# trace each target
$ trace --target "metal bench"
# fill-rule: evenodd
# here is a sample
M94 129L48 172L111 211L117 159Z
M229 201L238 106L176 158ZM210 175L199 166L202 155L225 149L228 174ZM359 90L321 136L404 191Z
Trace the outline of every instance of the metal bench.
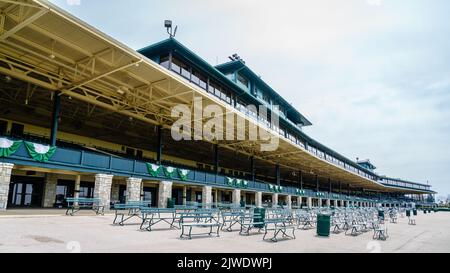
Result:
M258 229L258 232L261 232L261 229L263 229L265 224L261 214L249 213L243 213L240 217L240 224L241 228L239 234L241 235L245 235L249 236L252 229Z
M365 228L363 225L355 220L352 223L350 228L345 231L345 235L349 235L356 236L362 234L364 232Z
M379 224L379 222L375 221L373 223L373 228L374 232L373 239L384 240L385 240L389 237L388 234L387 228L384 227Z
M232 227L237 224L240 224L240 218L244 211L240 209L233 209L235 210L225 211L221 211L222 223L221 231L222 229L223 231L225 227L226 228L225 230L229 232L233 232Z
M397 223L397 214L395 213L391 213L389 214L390 218L390 223Z
M128 203L124 204L115 204L114 207L115 213L115 217L112 224L116 225L117 224L123 226L125 222L134 217L141 218L141 208L148 207L152 204L148 201L129 201ZM120 217L120 221L116 221L119 219Z
M343 231L345 227L345 223L344 219L343 219L338 216L336 216L332 218L332 221L333 233L337 234Z
M153 226L161 222L164 222L170 225L170 229L171 228L177 227L174 225L176 218L176 212L174 208L150 208L142 207L140 211L141 215L142 221L140 228L142 230L146 230L151 231ZM145 229L144 227L147 223L147 227Z
M289 223L291 219L283 218L270 218L264 220L264 229L265 233L263 239L264 240L266 240L266 237L269 231L273 231L273 236L269 239L273 242L277 242L278 241L277 236L281 233L283 237L283 238L287 238L296 239L295 234L295 225ZM287 230L292 230L292 236L291 236L287 234Z
M104 206L99 204L101 204L101 200L97 198L66 198L66 201L68 205L66 212L66 215L74 216L75 214L76 213L82 209L90 209L96 212L96 215L104 215Z
M181 232L180 238L187 238L192 239L192 235L204 235L206 234L210 236L215 233L219 238L219 232L221 225L215 218L214 212L206 213L208 212L200 212L198 213L194 212L192 213L188 213L181 216L180 221L180 225L182 233ZM202 228L209 228L209 232L192 234L193 227ZM213 228L217 228L214 233ZM186 230L189 232L186 234Z
M316 221L314 216L312 214L308 213L304 214L301 214L297 215L297 219L298 227L299 229L302 224L302 229L304 230L314 228L315 226Z

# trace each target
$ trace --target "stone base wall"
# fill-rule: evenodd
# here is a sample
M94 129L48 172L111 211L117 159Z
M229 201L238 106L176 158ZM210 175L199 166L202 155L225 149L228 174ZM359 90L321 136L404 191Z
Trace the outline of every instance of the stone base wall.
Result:
M113 177L112 175L98 174L95 177L94 198L99 198L100 200L100 205L104 206L105 211L107 211L110 209L111 193L111 189L112 185Z
M162 181L159 183L158 200L158 208L167 208L167 202L168 198L172 198L172 187L173 183L168 181Z
M127 202L130 201L140 201L141 199L141 189L142 179L134 178L129 178L126 180L127 184Z
M43 203L43 207L46 208L52 208L55 202L56 196L56 191L57 187L58 179L56 174L48 173L46 175L45 181L45 185Z
M5 210L6 210L8 201L8 196L9 192L10 182L12 170L14 166L13 164L5 163L0 163L0 211Z

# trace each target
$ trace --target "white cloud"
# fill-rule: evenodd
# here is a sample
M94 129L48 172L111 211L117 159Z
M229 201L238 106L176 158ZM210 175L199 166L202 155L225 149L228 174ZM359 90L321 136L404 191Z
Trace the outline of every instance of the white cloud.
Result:
M381 6L382 4L382 0L366 0L366 3L371 6Z
M66 0L67 4L67 5L72 6L77 6L81 5L81 0Z

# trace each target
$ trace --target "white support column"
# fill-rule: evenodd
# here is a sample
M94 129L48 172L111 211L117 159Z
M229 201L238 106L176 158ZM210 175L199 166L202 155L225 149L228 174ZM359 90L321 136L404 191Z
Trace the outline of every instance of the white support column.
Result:
M329 199L327 199L326 202L327 207L330 208L331 206L331 200Z
M99 198L100 200L100 205L104 207L104 211L110 211L111 189L113 179L113 175L100 174L96 174L95 177L94 198Z
M191 202L197 202L196 197L196 192L195 188L191 188Z
M43 207L46 208L52 208L56 200L57 179L57 174L47 173L45 177L45 187L44 194Z
M215 190L215 194L214 198L215 200L214 204L215 202L215 207L218 208L219 201L218 200L219 196L218 191L219 193L219 189L217 189Z
M12 170L14 166L14 164L6 163L0 163L0 211L2 211L6 210L8 201L9 190L11 177Z
M81 183L81 175L76 175L75 180L75 187L74 198L79 198Z
M292 208L292 199L291 195L287 195L286 198L287 208L290 209Z
M210 186L203 186L202 191L202 204L203 208L211 208L212 202L212 187Z
M241 195L240 200L243 200L246 204L246 199L245 195L241 190Z
M81 182L81 175L76 175L75 179L75 183L74 198L79 198L80 194ZM74 205L77 206L79 205L78 202L74 202Z
M186 205L187 199L187 188L185 185L183 188L183 192L182 199L183 205Z
M220 204L222 201L222 190L218 190L218 194L217 192L218 198L218 203Z
M131 178L129 178L126 179L127 187L126 185L127 195L127 202L130 201L140 201L141 197L141 189L142 179L129 177Z
M255 203L256 207L261 208L262 208L262 192L256 192L255 195Z
M240 208L241 194L241 190L237 189L234 189L232 195L232 202L234 206L239 206Z
M160 181L159 185L158 196L158 208L167 208L167 203L169 198L172 198L172 187L173 183L169 181Z
M321 208L322 206L322 200L320 197L318 200L318 207Z
M312 197L307 197L307 206L308 208L312 208Z
M272 195L272 207L274 207L278 206L278 195L279 194L275 193L273 194Z

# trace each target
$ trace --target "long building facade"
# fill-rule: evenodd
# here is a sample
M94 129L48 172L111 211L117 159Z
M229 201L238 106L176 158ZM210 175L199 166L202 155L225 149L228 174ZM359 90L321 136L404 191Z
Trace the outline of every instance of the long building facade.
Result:
M227 203L238 205L269 206L277 205L310 207L331 206L399 206L411 201L421 204L433 203L431 185L386 177L376 173L370 161L353 161L313 139L302 129L313 124L238 58L214 67L172 37L136 52L46 1L34 0L15 2L0 0L4 23L0 39L0 209L32 207L56 208L65 206L65 199L69 197L97 197L107 207L112 203L142 200L150 201L154 207L166 207L170 198L178 205L190 202L212 205ZM251 135L250 128L263 129L278 140L277 148L269 151L258 149L263 141L257 139L231 140L216 139L175 140L172 135L172 129L177 120L172 114L174 106L181 105L194 109L199 97L203 106L216 105L225 115L231 114L245 121L244 136ZM276 123L256 110L263 105L268 113L280 117ZM207 122L208 118L193 115L191 121ZM224 124L233 128L237 126L234 121Z

